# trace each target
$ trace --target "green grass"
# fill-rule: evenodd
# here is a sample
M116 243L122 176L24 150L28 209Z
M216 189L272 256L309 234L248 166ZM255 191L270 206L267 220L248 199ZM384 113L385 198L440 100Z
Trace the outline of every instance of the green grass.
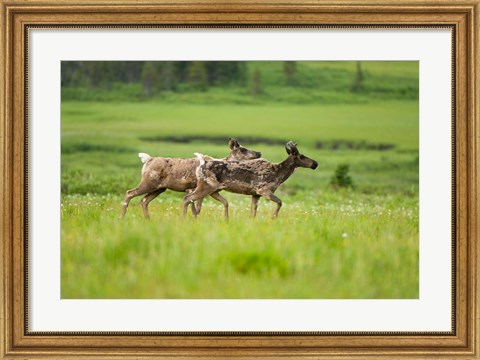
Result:
M323 194L315 193L302 202L283 194L284 205L277 220L269 219L274 207L261 200L257 219L253 220L248 217L249 201L248 197L225 194L231 203L231 219L228 223L221 218L222 208L207 199L200 216L196 221L190 215L183 219L180 215L181 194L172 193L151 206L152 221L144 220L139 207L132 201L125 220L118 219L121 198L117 196L79 195L63 196L62 204L62 298L187 298L191 299L220 298L289 298L293 299L374 298L418 298L418 209L416 198L366 196L350 192Z
M336 106L298 106L294 105L272 106L179 106L157 103L93 104L64 102L62 111L62 298L418 298L418 105L414 102L389 102ZM231 205L231 222L223 222L221 207L208 198L198 220L181 218L182 194L167 191L150 204L152 221L145 221L138 205L140 198L132 200L127 217L121 222L118 217L124 192L139 184L141 165L136 152L147 152L153 155L189 157L197 150L220 158L228 153L227 136L257 136L298 140L300 151L320 163L318 170L299 169L276 193L285 203L276 222L271 220L272 205L262 199L257 220L249 219L249 197L226 193ZM315 142L339 139L394 144L391 150L315 148ZM211 133L225 137L225 145L209 142L179 143L146 141L144 137ZM355 189L348 191L336 191L329 184L337 165L348 162ZM242 142L248 147L262 151L264 157L277 162L287 157L283 145Z
M242 105L178 105L159 102L139 103L124 103L120 104L68 102L62 103L62 140L67 141L71 139L103 144L106 142L120 146L131 148L139 144L139 137L181 135L223 135L235 134L240 138L244 136L261 135L265 137L301 141L299 145L313 145L315 141L336 140L363 140L374 143L390 143L405 149L418 149L418 103L414 101L389 101L377 103L341 105L260 105L256 106Z
M374 104L338 105L319 106L275 105L252 106L230 105L194 105L180 107L176 105L157 103L127 103L123 104L66 102L62 104L62 192L67 194L78 193L122 194L127 188L134 188L139 181L141 164L137 156L137 152L146 152L154 156L175 157L192 157L194 151L221 158L228 153L227 140L230 136L237 137L245 146L261 151L264 157L275 162L282 161L286 156L283 145L269 145L246 142L241 139L256 136L272 139L297 141L300 151L320 162L320 167L313 173L308 173L300 178L293 176L285 186L291 191L319 189L329 192L329 180L338 164L348 162L358 190L365 193L393 193L415 194L418 190L418 103L409 101ZM207 142L197 142L189 144L149 141L145 138L172 136L180 135L192 135L219 136L225 138L225 144L215 144ZM393 149L386 151L374 151L364 148L354 151L341 147L336 150L327 147L317 148L316 142L329 143L338 140L374 144L391 144Z

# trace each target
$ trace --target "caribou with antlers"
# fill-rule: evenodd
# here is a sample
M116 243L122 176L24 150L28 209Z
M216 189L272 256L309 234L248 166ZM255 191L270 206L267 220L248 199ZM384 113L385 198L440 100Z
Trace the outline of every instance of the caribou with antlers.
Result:
M275 202L277 206L273 214L273 218L277 217L279 211L282 205L282 201L277 197L274 194L278 187L288 179L298 167L316 169L318 165L316 161L307 157L299 152L295 143L289 141L285 146L288 157L280 163L276 164L263 159L238 162L236 161L231 162L223 160L211 160L201 154L195 154L200 161L200 164L196 170L197 184L195 190L184 197L183 215L185 216L189 205L192 205L192 212L196 217L199 211L195 211L194 202L202 200L206 196L212 196L222 190L240 194L251 195L252 199L251 213L254 218L256 214L258 201L262 196L271 201ZM228 218L228 204L225 208L225 217Z

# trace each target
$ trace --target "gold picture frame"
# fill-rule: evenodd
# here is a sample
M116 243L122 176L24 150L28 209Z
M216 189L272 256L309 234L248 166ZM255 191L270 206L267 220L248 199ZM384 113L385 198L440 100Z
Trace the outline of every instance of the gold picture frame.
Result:
M163 2L150 0L90 0L83 2L64 0L26 0L10 1L0 0L2 36L1 47L1 128L0 133L2 174L0 178L2 206L1 225L2 240L1 253L3 261L0 271L1 287L0 357L5 359L58 357L63 359L126 358L230 357L275 358L283 357L343 359L358 358L398 358L413 359L444 358L480 359L479 272L479 179L478 175L480 127L479 116L479 33L480 0L417 0L388 0L272 1L222 1L208 0ZM453 161L455 165L454 204L454 243L452 331L445 333L298 333L285 331L281 333L136 333L132 332L38 333L28 331L27 264L26 260L28 219L25 215L28 200L26 163L27 155L26 147L28 124L26 84L28 73L26 69L28 29L33 26L54 27L133 26L326 26L349 27L451 27L454 32L453 111L455 142Z

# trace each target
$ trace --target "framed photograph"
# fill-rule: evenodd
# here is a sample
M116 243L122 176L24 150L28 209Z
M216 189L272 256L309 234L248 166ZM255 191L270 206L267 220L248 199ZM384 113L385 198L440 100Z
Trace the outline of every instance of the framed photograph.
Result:
M478 179L479 129L479 1L304 1L286 2L216 1L138 2L8 1L0 0L2 20L1 194L2 198L1 337L1 358L140 358L216 357L265 358L480 358L479 314Z

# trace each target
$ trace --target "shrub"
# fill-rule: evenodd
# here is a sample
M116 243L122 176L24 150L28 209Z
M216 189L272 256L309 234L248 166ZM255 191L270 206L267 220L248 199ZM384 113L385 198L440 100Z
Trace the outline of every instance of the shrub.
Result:
M349 164L339 164L336 169L333 176L332 177L330 183L334 188L353 188L354 186L353 181L350 175L349 174Z

